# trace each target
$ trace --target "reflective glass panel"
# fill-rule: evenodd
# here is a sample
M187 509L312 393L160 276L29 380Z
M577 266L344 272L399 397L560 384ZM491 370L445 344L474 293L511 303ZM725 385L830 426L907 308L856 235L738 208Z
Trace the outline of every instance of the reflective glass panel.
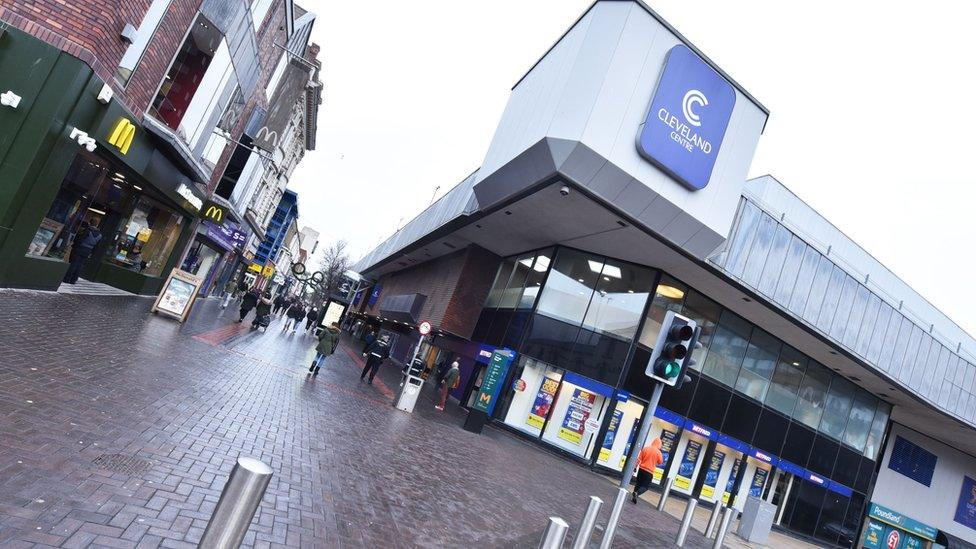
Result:
M560 249L541 295L537 309L538 313L578 326L582 322L598 279L603 267L603 259L570 249Z
M759 401L764 401L767 392L769 381L773 374L781 345L778 339L755 327L735 387L739 391L746 395Z
M765 400L766 405L789 416L793 414L798 392L802 381L808 360L806 356L791 347L784 345L777 363L770 387Z
M878 452L882 444L882 440L884 436L891 407L886 403L879 401L878 400L876 410L865 446L864 455L872 460L876 460Z
M752 329L751 324L728 310L724 310L722 314L702 370L704 374L713 378L726 386L733 387L738 376L739 370L748 347L748 339Z
M804 252L802 265L797 275L797 279L789 303L789 309L795 314L801 317L805 317L805 312L812 285L817 271L821 256L813 247L807 247Z
M812 281L803 317L806 320L810 323L816 325L819 317L821 309L834 266L832 262L824 256L820 256L815 275Z
M809 361L798 395L796 406L793 413L793 417L806 425L816 429L819 425L824 408L827 388L830 382L831 376L829 371L821 365L813 361Z
M834 376L827 394L824 413L819 428L821 432L837 440L841 440L848 421L855 391L855 386L848 381L838 376Z
M726 268L734 277L741 278L743 273L760 214L759 208L747 201L743 201L742 208L735 236L732 240L726 260Z
M862 390L858 390L855 396L854 402L850 413L850 417L842 442L862 453L868 437L877 404L877 400L870 394Z
M784 262L792 235L789 230L780 224L776 223L774 227L774 233L772 244L768 253L768 257L763 269L758 288L760 292L768 296L773 296L783 270Z
M643 312L654 283L654 271L623 263L608 261L604 265L597 282L596 289L583 321L583 328L628 341L634 338Z
M744 272L743 271L742 280L751 286L757 288L762 271L768 257L774 234L776 223L768 214L761 213L755 237L752 243Z
M773 297L777 302L786 307L790 305L793 292L803 262L803 258L808 246L798 237L792 236L791 240L776 289Z

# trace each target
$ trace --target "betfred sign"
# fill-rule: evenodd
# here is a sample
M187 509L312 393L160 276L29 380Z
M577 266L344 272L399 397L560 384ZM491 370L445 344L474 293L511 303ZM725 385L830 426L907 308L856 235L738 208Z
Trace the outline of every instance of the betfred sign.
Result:
M676 45L669 52L659 81L638 138L639 153L692 191L702 190L708 183L721 147L736 100L735 91L731 84L685 45Z

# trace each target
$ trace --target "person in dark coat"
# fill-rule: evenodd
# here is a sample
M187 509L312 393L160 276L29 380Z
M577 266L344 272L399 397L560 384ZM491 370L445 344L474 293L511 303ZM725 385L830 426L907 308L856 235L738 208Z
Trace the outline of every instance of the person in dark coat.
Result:
M285 306L286 300L285 296L283 294L279 294L274 300L274 306L273 313L277 316Z
M69 284L76 284L80 276L81 271L87 261L92 254L94 249L102 239L102 236L98 229L97 223L93 220L91 223L83 221L80 229L76 234L72 242L72 246L69 258L69 267L62 281Z
M308 333L317 323L319 319L319 311L313 304L308 310L306 314L306 321L305 332Z
M306 313L303 305L301 301L296 299L294 303L289 308L286 313L287 319L282 331L287 331L290 327L292 332L294 333L297 326L304 318Z
M270 315L272 310L272 300L270 292L265 292L258 300L256 306L256 313L254 321L252 323L252 327L257 328L262 318ZM263 325L267 327L267 324Z
M238 323L243 322L244 318L250 313L250 311L256 307L260 298L260 294L258 290L255 289L248 292L243 296L240 308L240 317Z
M333 323L332 325L323 329L319 337L319 342L316 348L316 356L311 365L309 370L313 375L317 375L322 364L328 356L333 354L338 345L340 332L337 323Z
M372 329L366 329L368 330L364 337L364 344L362 352L365 355L372 344L376 341L376 337Z
M367 346L367 351L362 354L367 358L359 380L363 381L369 373L368 384L372 385L373 380L379 368L385 360L389 358L390 351L388 334L377 340Z

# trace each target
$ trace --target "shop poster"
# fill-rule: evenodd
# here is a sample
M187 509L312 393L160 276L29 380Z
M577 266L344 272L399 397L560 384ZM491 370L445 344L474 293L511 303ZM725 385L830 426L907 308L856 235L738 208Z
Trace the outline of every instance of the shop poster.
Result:
M535 428L542 429L559 385L559 380L549 377L545 377L540 387L531 410L526 420L526 424Z
M480 388L478 397L472 407L491 416L498 397L501 388L507 375L508 370L515 357L515 352L508 350L496 350L492 355L492 357L488 365Z
M967 527L976 530L976 481L968 476L964 476L956 511L954 517L954 521Z
M862 549L886 549L883 541L885 538L885 526L882 524L869 520L868 519L863 541L861 545Z
M610 456L612 447L615 440L615 435L623 416L623 410L615 409L613 413L599 454L598 461L607 462Z
M178 269L173 269L166 281L150 312L160 312L183 322L188 315L199 290L203 282L203 278Z
M754 475L749 492L749 496L754 497L761 497L764 485L768 477L769 471L766 469L756 467Z
M558 437L574 444L580 444L585 430L585 424L591 413L596 397L594 393L579 388L575 388L558 435Z
M683 490L688 490L691 486L692 478L701 452L702 444L695 440L689 440L686 446L684 454L676 476L674 482L674 486Z
M722 500L723 505L727 505L732 493L738 472L742 464L742 459L736 458L734 462L728 478Z
M708 500L713 501L713 499L720 471L724 461L725 453L715 449L711 460L705 472L705 479L701 491L701 497Z
M619 469L624 469L627 459L630 454L633 442L636 435L638 431L638 426L639 422L635 421L631 429L625 449L623 454L620 460ZM636 475L637 469L635 466L634 475Z
M662 464L657 467L653 474L653 483L660 483L664 473L664 466L668 463L670 456L676 445L677 441L677 436L676 432L664 429L660 436L662 443L661 449L663 460Z

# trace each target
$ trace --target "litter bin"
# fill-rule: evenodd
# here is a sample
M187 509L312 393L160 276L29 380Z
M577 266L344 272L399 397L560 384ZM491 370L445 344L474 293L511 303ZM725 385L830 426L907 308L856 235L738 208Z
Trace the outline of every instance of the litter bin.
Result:
M769 533L771 529L776 509L776 506L758 497L748 497L744 506L737 532L738 536L749 542L762 544L766 542Z

